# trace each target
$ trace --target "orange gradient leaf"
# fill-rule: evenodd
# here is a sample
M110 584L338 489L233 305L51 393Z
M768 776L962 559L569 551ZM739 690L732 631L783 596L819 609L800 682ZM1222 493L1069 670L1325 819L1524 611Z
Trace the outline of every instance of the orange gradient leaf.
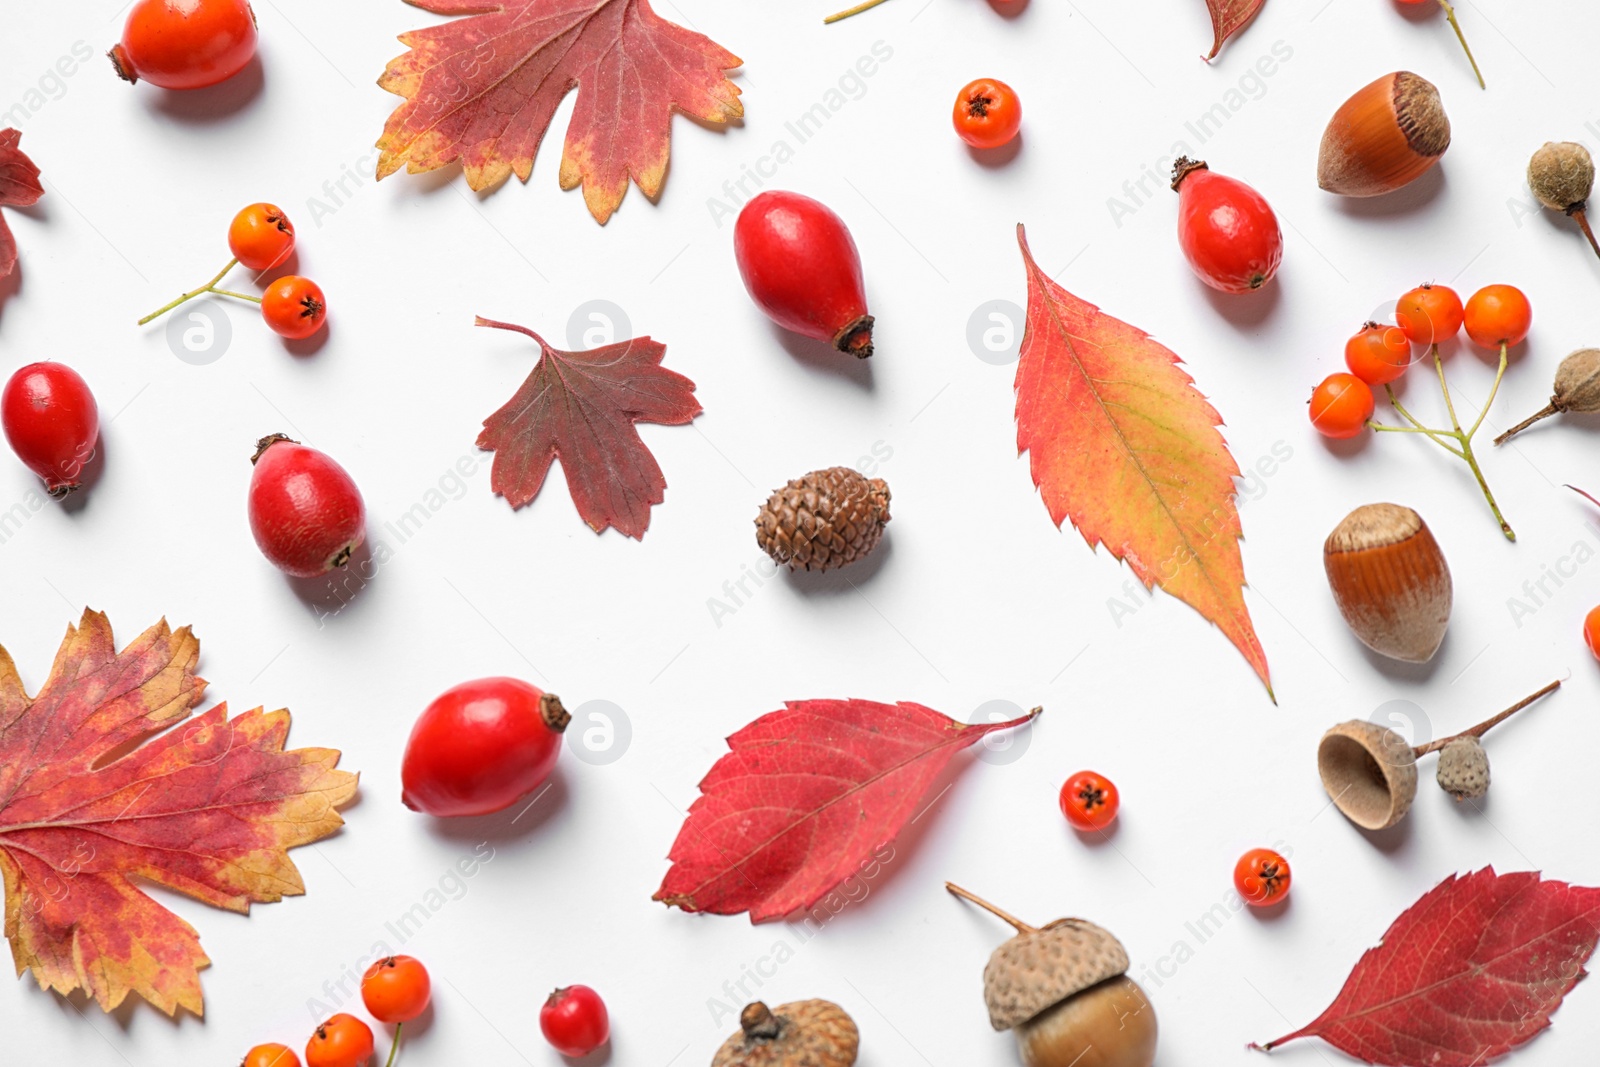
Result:
M1017 231L1028 277L1028 312L1015 383L1019 453L1028 452L1032 477L1056 526L1069 519L1091 547L1102 543L1148 587L1158 586L1194 607L1234 642L1272 694L1267 663L1243 599L1244 574L1238 541L1241 535L1233 480L1240 472L1217 428L1222 420L1179 365L1179 357L1138 329L1109 316L1055 284L1036 266L1020 224Z
M431 171L458 161L475 191L494 186L514 173L525 183L557 107L575 87L579 95L567 132L559 178L562 190L582 186L585 203L595 219L603 225L621 203L631 177L652 201L658 196L668 168L671 117L674 110L707 123L726 124L744 115L739 90L723 73L741 65L741 60L709 39L658 17L646 0L406 0L434 14L465 17L400 36L410 51L390 62L378 85L406 99L391 115L378 141L380 180L404 166L411 174Z
M1208 62L1218 55L1225 42L1244 27L1259 11L1265 0L1206 0L1214 31L1214 42L1210 53L1202 58Z
M133 992L170 1015L180 1008L204 1012L198 970L209 963L194 928L142 892L135 881L149 881L231 912L305 892L303 882L286 850L324 838L343 824L335 809L354 795L358 777L335 769L340 753L322 747L284 751L291 715L254 709L230 720L221 704L184 725L207 684L194 673L200 645L187 627L172 632L163 620L118 653L107 617L86 609L77 627L69 627L49 676L36 697L28 698L11 657L0 648L0 868L5 890L5 930L19 975L29 968L41 986L65 995L81 988L109 1012Z

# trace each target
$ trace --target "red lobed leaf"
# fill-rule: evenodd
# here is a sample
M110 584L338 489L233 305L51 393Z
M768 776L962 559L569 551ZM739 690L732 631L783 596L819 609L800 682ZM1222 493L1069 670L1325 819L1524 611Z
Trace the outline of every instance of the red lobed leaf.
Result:
M1265 0L1206 0L1214 31L1214 43L1210 53L1203 58L1208 62L1218 54L1226 41L1245 26L1257 14Z
M1272 693L1267 662L1243 598L1244 574L1239 542L1242 532L1234 497L1238 468L1217 428L1222 420L1181 367L1179 357L1138 328L1110 316L1056 284L1036 265L1020 225L1017 233L1028 278L1028 311L1015 382L1019 453L1028 452L1032 477L1056 526L1069 519L1092 548L1098 541L1128 565L1147 588L1158 584L1224 631Z
M649 525L651 507L663 501L666 479L633 425L640 420L667 425L687 424L702 411L690 379L660 366L666 347L644 336L582 352L558 351L528 328L478 318L476 324L525 334L541 346L540 360L513 398L486 420L476 446L495 453L490 486L517 510L539 494L553 460L560 457L571 496L583 520L598 533L609 526L639 540Z
M444 25L409 32L399 38L411 50L389 63L379 86L407 99L390 117L380 139L379 180L405 166L410 173L427 172L459 161L473 190L485 189L513 174L526 183L543 137L562 98L577 87L578 101L567 131L559 179L562 190L580 186L591 214L603 225L621 203L631 177L652 201L658 196L667 171L672 111L711 123L728 123L744 115L739 90L723 73L741 65L740 59L704 36L661 19L644 0L406 0L437 15L464 16Z
M1308 1026L1259 1047L1267 1051L1294 1039L1316 1036L1366 1063L1400 1067L1478 1067L1526 1042L1550 1025L1550 1016L1586 972L1584 968L1600 937L1600 889L1542 880L1536 871L1499 875L1487 868L1465 876L1451 876L1426 894L1392 924L1378 946L1366 951L1330 1007Z
M780 918L811 908L848 877L861 871L911 821L929 788L959 751L993 732L1021 726L1039 714L1039 709L1012 721L966 725L916 703L886 704L862 700L812 700L787 702L784 709L764 715L728 738L729 749L700 783L700 792L668 856L673 865L653 899L687 911L732 914L748 911L753 922Z
M13 128L0 130L0 206L30 206L39 200L44 192L40 179L40 170L19 147L21 132ZM14 270L18 255L15 239L4 217L0 214L0 279L7 276Z
M165 1012L204 1010L197 970L209 963L194 928L140 891L134 879L152 882L237 913L305 890L287 849L323 838L343 824L335 808L354 795L356 775L335 769L340 753L322 747L284 751L291 715L254 709L230 720L221 704L176 731L168 728L187 719L207 684L193 673L200 646L187 627L172 632L163 621L117 653L106 616L86 610L77 628L69 627L48 679L35 698L28 698L10 656L0 648L0 868L5 888L5 930L19 974L30 968L41 986L65 994L83 988L108 1012L134 992Z

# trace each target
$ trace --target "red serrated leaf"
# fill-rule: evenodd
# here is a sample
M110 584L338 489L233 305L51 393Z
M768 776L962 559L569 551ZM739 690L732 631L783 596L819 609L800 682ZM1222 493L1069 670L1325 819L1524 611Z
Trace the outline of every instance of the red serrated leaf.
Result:
M732 914L748 911L753 922L779 918L810 908L892 842L916 813L932 783L960 750L991 733L1027 724L1040 710L1007 722L965 725L917 703L885 704L862 700L789 701L783 710L764 715L728 738L729 750L700 783L702 795L695 801L668 857L674 863L653 899L687 911Z
M356 791L356 775L335 769L340 753L318 748L284 751L291 715L254 709L230 720L221 704L176 731L167 728L187 719L207 684L193 673L200 646L187 627L172 632L163 621L117 653L106 616L86 610L77 628L69 627L48 679L35 698L28 698L11 658L0 648L0 867L5 889L5 929L19 974L30 967L40 986L65 994L82 988L110 1012L132 991L170 1015L180 1007L202 1013L198 969L209 964L193 928L139 890L134 879L155 883L234 912L305 891L287 849L323 838L343 824L335 809Z
M1214 31L1214 42L1211 52L1203 58L1208 62L1216 56L1226 41L1245 26L1257 14L1265 0L1206 0Z
M1158 584L1220 628L1245 657L1272 694L1267 662L1243 599L1244 578L1234 480L1240 473L1217 427L1222 420L1179 365L1179 357L1139 329L1110 316L1056 284L1037 267L1019 225L1018 235L1028 276L1028 312L1015 383L1019 452L1028 452L1032 476L1057 527L1069 518L1089 545L1103 544L1148 587Z
M571 496L585 522L598 533L609 526L639 540L649 525L651 507L663 501L666 479L633 424L640 421L669 425L687 424L702 411L690 379L660 366L666 347L644 336L582 352L556 350L528 328L479 318L475 324L522 333L537 342L542 352L538 363L511 400L486 420L476 446L495 453L490 486L516 509L537 497L553 460L560 457Z
M1425 895L1394 922L1379 945L1365 952L1331 1006L1308 1026L1260 1047L1265 1051L1295 1039L1316 1036L1364 1062L1389 1067L1477 1067L1521 1045L1550 1025L1550 1016L1586 972L1584 968L1600 937L1600 890L1541 879L1537 871L1498 875L1490 868L1461 877L1453 875Z
M29 206L37 202L44 193L40 180L40 170L19 147L21 133L12 127L0 131L0 206ZM0 214L0 278L8 276L14 269L18 255L14 237L4 217Z
M581 187L591 214L604 225L624 197L630 176L653 201L658 196L668 168L671 115L675 111L709 123L728 123L744 115L738 89L722 72L742 65L740 59L705 37L659 18L645 0L406 0L410 4L440 15L468 16L446 24L401 35L410 51L392 61L378 84L407 100L393 112L377 145L382 151L376 172L380 180L404 166L413 174L460 162L472 189L483 190L514 173L525 183L555 111L569 91L579 89L560 168L560 188Z

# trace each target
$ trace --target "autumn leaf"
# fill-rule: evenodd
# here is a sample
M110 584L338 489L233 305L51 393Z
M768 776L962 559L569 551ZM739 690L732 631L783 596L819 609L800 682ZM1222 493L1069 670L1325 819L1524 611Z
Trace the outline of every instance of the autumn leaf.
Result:
M1393 923L1378 946L1366 951L1330 1007L1308 1026L1258 1048L1265 1052L1294 1039L1316 1036L1366 1063L1402 1067L1477 1067L1525 1043L1550 1025L1550 1016L1586 972L1584 968L1600 937L1600 889L1542 880L1536 871L1499 875L1487 868L1462 877L1453 875L1425 895Z
M581 352L557 350L528 328L479 318L475 324L525 334L541 347L539 362L511 400L486 420L476 446L495 453L490 487L518 510L539 494L553 460L560 457L571 496L583 520L598 533L611 526L628 536L640 540L649 524L651 507L663 501L666 479L633 424L640 421L669 425L687 424L702 411L690 379L660 366L666 347L644 336Z
M1233 480L1240 472L1217 428L1221 418L1180 368L1178 356L1136 328L1107 315L1054 283L1034 262L1021 226L1017 229L1028 277L1028 313L1015 384L1019 452L1029 452L1032 476L1057 527L1069 518L1091 547L1102 543L1149 587L1157 585L1194 607L1233 641L1272 693L1267 663L1243 600L1244 575L1238 541L1241 535Z
M764 715L728 738L729 750L700 783L700 792L668 856L673 865L654 899L687 911L732 914L748 911L753 922L780 918L811 908L849 877L866 870L918 812L931 785L959 751L993 732L1022 726L1040 711L1006 722L964 725L917 703L885 704L861 700L811 700L786 703L785 709Z
M43 195L39 169L19 147L21 133L13 127L0 131L0 206L29 206L37 202ZM18 255L15 239L4 217L0 214L0 278L6 277L14 270Z
M404 34L400 39L410 50L390 63L378 85L406 99L391 115L380 140L379 180L405 166L410 173L428 172L459 161L473 190L482 190L513 174L526 183L542 140L561 101L576 86L579 95L567 132L559 178L562 190L582 185L585 204L602 225L620 205L631 177L652 201L658 196L667 171L672 111L709 123L728 123L744 115L739 90L722 72L740 66L742 60L705 37L659 18L645 0L406 0L412 5L440 15L465 16L449 23Z
M203 1013L198 969L209 964L193 928L140 890L136 881L152 882L231 912L305 892L303 882L286 850L324 838L343 824L335 809L354 795L357 775L334 769L340 753L323 747L283 751L291 715L254 709L230 720L221 704L177 729L169 728L188 719L207 684L194 673L200 645L187 627L172 632L163 620L117 653L107 617L86 609L77 627L69 627L49 676L36 697L28 698L11 657L0 647L0 868L5 888L5 930L19 975L30 967L39 985L65 995L82 988L109 1012L133 992L170 1015L180 1008Z
M1211 52L1203 58L1208 62L1218 54L1226 41L1245 26L1257 14L1265 0L1206 0L1214 30L1214 42Z

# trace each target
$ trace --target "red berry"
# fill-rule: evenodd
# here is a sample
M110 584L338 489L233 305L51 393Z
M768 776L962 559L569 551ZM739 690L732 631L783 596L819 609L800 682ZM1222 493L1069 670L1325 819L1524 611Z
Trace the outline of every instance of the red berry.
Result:
M1258 289L1274 276L1281 262L1283 246L1278 220L1265 199L1247 184L1211 171L1205 163L1183 159L1175 164L1173 186L1179 193L1179 241L1192 269L1203 282L1220 291L1237 294Z
M359 1019L345 1012L334 1015L316 1029L305 1050L306 1067L359 1067L369 1062L374 1050L374 1038L371 1029Z
M295 230L285 213L274 204L258 203L243 208L233 219L229 229L228 242L233 256L246 268L257 271L266 271L282 263L295 248Z
M98 407L85 381L67 365L45 361L24 366L13 374L0 394L0 423L14 452L28 468L45 481L48 492L58 498L79 487L82 468L92 458L99 437Z
M998 79L979 79L965 85L954 104L953 119L956 131L963 141L975 148L982 149L997 148L1011 141L1019 131L1022 118L1020 99L1014 89Z
M1600 606L1596 606L1586 615L1583 626L1583 634L1585 643L1590 651L1596 658L1600 660Z
M1369 322L1346 342L1345 361L1352 374L1371 385L1387 384L1401 377L1409 366L1411 358L1411 347L1402 330L1398 327Z
M300 276L286 276L273 282L263 294L261 308L264 320L273 331L288 339L304 339L316 333L326 321L326 303L323 291L313 282Z
M1355 437L1365 429L1375 410L1375 400L1368 384L1352 374L1340 372L1330 375L1314 389L1309 404L1310 419L1317 432L1329 438L1342 439Z
M842 219L822 203L792 191L766 191L745 204L736 223L734 238L736 261L749 295L774 322L803 336L832 342L835 348L864 358L872 355L872 317L867 312L862 271L856 247Z
M119 75L130 83L142 79L162 88L180 90L204 88L222 82L243 70L257 51L257 24L248 0L137 0L128 16L121 41L109 53Z
M540 1010L540 1027L547 1041L560 1053L569 1057L586 1056L609 1040L610 1026L608 1012L600 996L592 989L582 984L554 990Z
M292 1050L282 1044L270 1043L251 1047L238 1067L301 1067L300 1059Z
M1411 343L1431 345L1441 343L1455 336L1460 330L1463 322L1464 310L1458 294L1449 287L1426 283L1409 291L1398 300L1396 310L1396 323Z
M435 699L417 719L407 743L402 764L403 803L412 809L436 816L482 815L502 810L542 784L553 769L559 755L562 735L570 719L559 699L526 682L506 677L491 677L459 684Z
M384 1023L402 1023L413 1020L427 1008L431 995L431 982L426 967L413 957L401 955L383 958L372 964L363 975L361 990L364 1005L373 1017Z
M1282 855L1272 849L1258 848L1247 852L1238 860L1234 872L1234 886L1244 902L1256 908L1278 904L1289 893L1292 877L1288 862Z
M1075 829L1086 831L1101 831L1116 818L1120 805L1119 791L1110 780L1092 771L1080 771L1069 778L1062 787L1059 796L1060 809L1067 820Z
M270 562L290 575L303 578L319 576L346 564L355 548L364 541L365 511L362 496L347 472L328 456L277 433L258 441L248 498L249 520L257 545Z
M1496 283L1480 289L1469 298L1463 311L1463 321L1466 331L1475 344L1491 349L1518 344L1526 337L1531 327L1532 311L1527 297L1517 287Z

